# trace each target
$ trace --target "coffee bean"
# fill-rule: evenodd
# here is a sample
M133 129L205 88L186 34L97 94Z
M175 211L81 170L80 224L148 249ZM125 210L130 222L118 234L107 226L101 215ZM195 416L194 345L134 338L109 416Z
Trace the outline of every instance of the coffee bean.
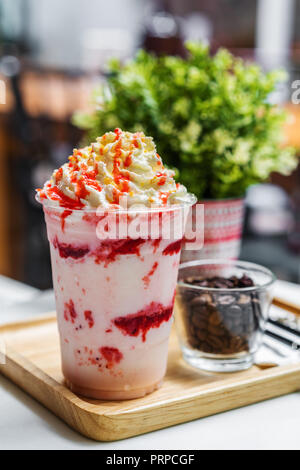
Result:
M205 341L201 344L201 348L200 349L204 352L209 353L213 353L213 347Z
M231 348L229 347L225 347L227 348L223 348L222 353L222 354L227 355L231 355L237 352L235 351Z
M208 323L216 326L221 324L222 323L222 319L218 311L213 311L211 315L209 316Z
M239 280L238 287L242 288L247 287L253 287L254 285L254 283L252 279L244 274Z
M228 278L230 279L224 279L224 281L223 281L226 285L227 288L234 288L237 284L234 279Z
M193 299L190 303L190 304L192 307L200 305L202 306L206 304L208 304L212 302L212 299L210 295L208 294L203 294L193 298Z
M198 293L191 289L186 289L184 292L184 294L182 294L182 289L179 290L182 300L183 299L182 301L190 301L194 298L198 296Z
M196 331L196 329L192 322L189 322L187 325L187 329L189 332L189 334L194 335Z
M212 304L213 302L212 296L209 294L207 293L203 293L205 294L201 294L201 296L200 296L203 303L204 304Z
M222 339L211 334L210 333L207 337L206 342L215 352L216 350L218 354L219 351L222 351L223 344Z
M193 325L197 328L200 328L205 329L207 326L207 322L200 317L200 316L196 314L198 313L194 313L192 317L192 321Z
M220 326L216 326L212 324L209 324L207 328L207 331L213 335L220 337L224 336L225 331L223 327L219 325Z
M238 336L236 336L232 338L230 342L230 348L237 351L242 347L243 343L242 339Z
M239 280L237 276L231 276L229 279L229 280L232 284L232 286L233 288L238 286Z
M201 287L209 287L209 281L203 278L197 278L199 279L194 279L193 284L194 285Z
M223 289L227 289L228 287L228 285L224 282L220 281L216 281L214 285L215 288Z
M187 344L193 348L198 349L199 349L199 340L198 342L197 338L191 337L188 338L188 343L190 344Z
M196 335L198 339L202 341L206 341L208 335L208 331L207 330L199 329L196 331Z

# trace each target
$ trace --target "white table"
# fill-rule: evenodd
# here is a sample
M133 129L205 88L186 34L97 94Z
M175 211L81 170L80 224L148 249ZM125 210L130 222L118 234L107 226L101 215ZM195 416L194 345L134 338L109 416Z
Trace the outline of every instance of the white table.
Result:
M111 443L97 443L82 436L71 429L41 405L5 378L0 375L0 449L94 449L117 450L148 449L160 450L167 449L185 450L190 449L300 449L300 435L299 431L300 415L300 392L224 413L122 441ZM0 324L17 320L54 309L54 297L51 291L43 293L0 276L0 291L1 299ZM276 290L277 295L288 298L300 303L300 287L279 281Z

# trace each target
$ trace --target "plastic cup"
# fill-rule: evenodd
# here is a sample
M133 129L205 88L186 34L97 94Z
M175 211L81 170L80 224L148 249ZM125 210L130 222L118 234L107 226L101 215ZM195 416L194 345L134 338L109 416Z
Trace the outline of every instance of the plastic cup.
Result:
M43 205L51 254L52 270L61 347L62 369L68 387L76 393L90 398L113 400L137 398L156 390L162 383L166 371L168 344L171 325L182 238L189 208L185 206L173 206L168 208L143 210L135 213L128 211L108 211L100 215L90 210L77 210L73 211L51 206L48 202ZM104 221L111 221L114 216L119 236L107 238ZM120 239L120 231L129 226L139 235L135 238L128 236ZM170 224L172 232L170 238L164 230Z

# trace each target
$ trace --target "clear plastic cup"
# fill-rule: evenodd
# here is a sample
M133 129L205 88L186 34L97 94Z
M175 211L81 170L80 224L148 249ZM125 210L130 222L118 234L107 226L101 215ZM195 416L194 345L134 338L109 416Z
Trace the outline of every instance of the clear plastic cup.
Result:
M140 397L157 389L161 384L166 371L168 342L172 320L173 307L183 233L189 208L185 206L175 206L163 209L143 210L137 213L109 211L100 215L90 210L77 210L73 211L51 206L47 202L43 205L51 254L51 259L60 339L63 374L70 389L78 394L92 398L114 400ZM140 235L136 238L106 238L104 219L116 216L118 230L123 229L132 223ZM176 236L168 239L163 232L168 223L177 231ZM149 222L152 228L149 234Z

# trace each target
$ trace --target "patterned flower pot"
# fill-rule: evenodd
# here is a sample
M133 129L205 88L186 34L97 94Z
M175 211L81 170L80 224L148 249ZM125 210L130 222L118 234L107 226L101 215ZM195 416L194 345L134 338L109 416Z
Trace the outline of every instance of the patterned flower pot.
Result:
M236 259L239 257L244 217L244 198L237 199L211 200L200 201L198 204L204 204L204 245L199 248L195 242L195 250L191 249L193 244L189 243L189 249L183 249L181 257L181 262L191 261L197 259L214 259L218 258L229 259ZM193 227L195 226L195 204L192 214L192 221ZM199 226L199 230L203 230L203 226Z

